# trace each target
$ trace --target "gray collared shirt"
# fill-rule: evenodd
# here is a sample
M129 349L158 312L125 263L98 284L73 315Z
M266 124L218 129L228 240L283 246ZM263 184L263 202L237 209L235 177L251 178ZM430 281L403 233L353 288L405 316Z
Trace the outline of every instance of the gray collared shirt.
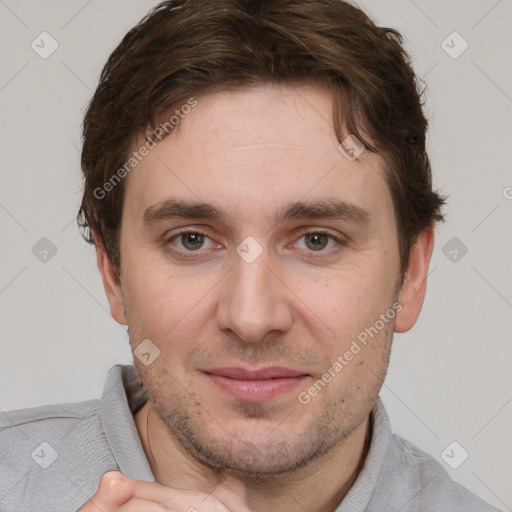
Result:
M52 405L4 413L0 413L0 512L56 512L75 511L96 492L100 478L108 470L119 470L129 478L150 481L154 479L139 438L133 416L146 402L147 396L133 366L116 365L109 372L101 399L73 404ZM389 420L382 402L378 399L372 412L373 430L371 444L364 466L355 483L335 512L489 512L498 510L484 502L450 478L440 463L402 438L392 434Z

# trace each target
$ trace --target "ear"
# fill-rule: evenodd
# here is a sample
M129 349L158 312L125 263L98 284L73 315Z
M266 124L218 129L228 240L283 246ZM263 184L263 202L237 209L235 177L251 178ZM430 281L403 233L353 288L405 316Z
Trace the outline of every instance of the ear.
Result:
M434 235L434 228L433 224L426 228L420 233L416 242L411 249L408 269L407 269L401 289L399 299L402 309L397 314L394 330L399 333L408 331L414 326L421 311L425 297L427 280L429 265L433 249Z
M123 296L120 279L116 275L113 265L105 250L104 246L96 232L92 231L92 235L95 241L96 249L97 265L101 275L104 288L109 304L112 317L120 324L126 325L127 321L125 313Z

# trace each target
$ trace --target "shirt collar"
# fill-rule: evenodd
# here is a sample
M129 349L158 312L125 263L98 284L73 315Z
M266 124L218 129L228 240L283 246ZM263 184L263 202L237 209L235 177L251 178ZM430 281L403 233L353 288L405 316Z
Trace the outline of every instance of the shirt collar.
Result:
M380 488L379 483L390 446L391 428L389 417L379 396L370 414L370 420L372 424L372 435L370 445L363 467L358 476L355 482L336 511L337 512L360 512L367 511L371 501L378 487ZM381 492L387 492L384 488Z
M140 440L133 416L144 404L147 400L147 396L134 367L129 365L116 365L110 369L104 388L100 408L100 420L108 443L121 472L129 478L154 482L155 481Z

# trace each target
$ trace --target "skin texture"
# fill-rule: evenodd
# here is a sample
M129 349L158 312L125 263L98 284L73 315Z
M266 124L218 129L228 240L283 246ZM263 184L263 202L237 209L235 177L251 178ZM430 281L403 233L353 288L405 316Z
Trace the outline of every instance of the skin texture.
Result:
M101 245L97 251L98 264L114 319L128 326L132 348L149 338L161 354L148 366L133 358L150 400L135 416L141 440L157 482L173 489L193 489L219 498L225 509L203 503L204 510L306 510L322 512L335 510L355 480L368 450L369 414L378 395L388 365L393 333L407 331L414 325L422 307L433 240L432 226L423 231L412 249L409 267L402 283L393 206L381 157L366 151L352 162L341 153L332 126L332 98L329 92L316 86L262 85L257 88L206 95L173 132L153 149L127 178L121 233L121 276L118 280ZM216 386L203 370L231 366L257 369L280 365L308 375L292 390L269 400L255 402L238 399ZM305 405L298 400L350 347L356 337L400 301L400 311ZM277 213L296 201L311 203L332 200L342 201L366 212L366 218L297 218L276 221ZM175 200L212 203L226 216L211 218L173 218L144 223L144 211L170 198ZM251 264L245 261L235 250L248 237L254 238L263 251ZM92 499L101 504L118 484L137 490L143 483L115 479L112 485L104 485ZM180 236L180 228L204 234L204 245L191 251L190 238ZM120 498L106 510L137 510L132 489L126 503ZM154 510L188 510L178 503ZM154 499L162 504L162 488L155 487ZM333 237L314 237L320 231Z

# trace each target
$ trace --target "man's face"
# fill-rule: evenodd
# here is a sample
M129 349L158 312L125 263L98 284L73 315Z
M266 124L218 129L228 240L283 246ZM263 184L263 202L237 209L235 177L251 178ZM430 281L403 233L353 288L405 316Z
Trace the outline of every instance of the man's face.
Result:
M253 89L198 97L198 104L169 136L157 144L127 178L120 244L122 261L121 284L123 304L133 349L148 338L161 352L148 367L135 358L136 367L153 404L175 438L203 463L241 472L274 474L300 467L334 447L367 418L379 392L389 357L394 320L376 322L396 303L399 274L399 257L394 212L381 158L367 150L354 162L341 153L332 126L332 96L326 91L313 87L263 86ZM179 206L207 203L217 211L197 211L194 218L176 215ZM371 327L372 336L352 350L353 358L343 357L359 334ZM335 216L329 216L322 206L338 204ZM323 375L325 385L310 390ZM271 368L269 375L250 372Z

